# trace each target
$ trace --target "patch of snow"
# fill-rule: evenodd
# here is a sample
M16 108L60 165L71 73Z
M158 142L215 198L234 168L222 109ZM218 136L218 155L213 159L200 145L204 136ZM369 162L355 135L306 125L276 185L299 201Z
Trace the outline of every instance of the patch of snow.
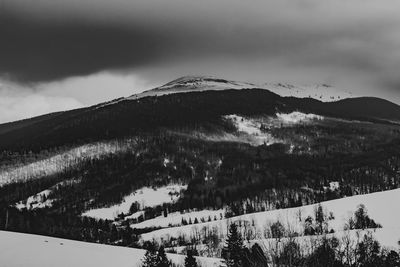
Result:
M146 250L124 247L105 245L44 236L2 231L0 231L0 255L1 253L0 265L10 267L19 267L23 266L36 267L107 267L111 266L126 267L137 267L141 266ZM225 266L221 259L213 258L196 257L201 266ZM184 262L184 255L167 254L167 258L175 264L183 266Z
M100 219L106 219L111 220L115 219L120 213L129 214L129 209L133 203L138 202L142 210L146 207L152 207L166 203L174 203L180 196L180 192L187 189L187 185L172 184L174 185L163 186L165 187L156 188L144 187L136 191L125 197L121 203L110 207L93 209L86 211L81 215L84 216Z
M167 167L167 165L171 162L170 159L166 158L164 158L163 162L163 166L166 167Z
M298 111L287 114L283 113L277 113L276 116L279 121L286 124L295 124L309 122L316 120L322 120L325 118L324 117L319 115L313 114L307 114L300 112L296 112Z
M136 212L128 216L125 216L124 219L136 219L140 217L140 216L144 216L145 212L143 211L139 211L137 212Z
M193 224L196 218L200 223L202 219L206 222L211 218L211 221L214 221L215 216L219 221L221 218L221 213L223 217L225 213L224 208L219 210L206 210L184 213L177 212L169 213L167 217L161 216L135 224L130 225L133 228L140 228L161 227L163 228L172 225L172 226L181 225L183 218L187 222L191 221Z
M218 139L237 142L243 142L258 146L263 144L270 145L276 143L283 143L285 142L274 137L267 131L273 128L278 128L292 125L302 123L302 124L311 123L317 120L323 120L325 117L314 114L307 114L297 111L289 113L277 113L276 116L252 117L245 117L234 114L223 116L223 118L231 121L237 129L239 136L226 134ZM207 139L213 138L208 135ZM291 147L292 152L295 147Z
M49 199L49 196L53 190L58 188L61 187L71 185L75 183L79 183L81 181L78 179L70 179L72 180L67 180L60 182L53 186L36 194L29 197L24 201L19 201L19 202L15 204L15 207L21 210L26 209L30 210L51 207L55 199Z
M262 123L258 120L250 118L246 118L238 115L233 114L224 116L225 119L232 121L235 126L240 133L251 138L239 138L239 140L248 141L250 144L259 145L265 144L268 145L279 142L281 142L275 138L270 134L266 132L261 131ZM237 139L236 137L233 141Z
M286 97L311 98L319 100L325 102L330 102L352 97L357 97L353 93L348 91L325 84L307 85L295 85L284 83L265 83L259 86L264 88L281 96Z
M25 200L27 201L21 201L16 204L16 208L20 209L20 210L25 208L29 210L34 209L49 207L51 207L54 200L50 199L48 199L48 197L52 190L46 189L32 196L28 197L29 198Z

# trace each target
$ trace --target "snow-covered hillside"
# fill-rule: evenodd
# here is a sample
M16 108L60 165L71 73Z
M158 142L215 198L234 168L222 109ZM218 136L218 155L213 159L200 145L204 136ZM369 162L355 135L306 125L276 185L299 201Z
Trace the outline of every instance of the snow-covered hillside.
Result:
M61 153L48 158L22 165L16 166L1 166L0 171L0 187L6 184L13 182L24 181L58 173L64 170L75 166L83 160L99 158L105 155L124 151L131 150L136 141L132 139L128 139L123 141L115 141L99 142L87 144L73 148Z
M141 265L146 250L97 244L44 236L0 231L0 266L9 267L20 267L24 266L35 267L108 267L112 266L125 267L137 267ZM202 266L223 266L221 259L199 257L197 260ZM183 266L185 256L173 254L167 254L167 257L174 263Z
M205 222L211 220L219 220L224 218L225 210L221 209L219 210L205 210L197 211L182 213L178 212L170 213L167 217L161 216L135 224L132 224L131 227L141 229L139 228L162 227L166 227L178 225L181 225L183 219L187 222L195 222L196 220L200 222Z
M99 219L103 219L114 220L120 213L129 214L129 210L132 204L136 202L140 204L140 209L143 209L147 207L152 207L166 203L171 203L175 201L179 198L181 191L186 189L188 187L185 185L172 184L164 187L154 188L144 187L136 191L125 197L123 201L120 204L109 207L89 210L82 214L84 216L91 217Z
M278 113L274 116L245 117L234 114L224 116L224 119L231 121L238 131L238 135L234 136L227 134L224 135L226 141L242 142L257 146L264 144L269 145L276 143L284 143L286 141L276 138L268 131L273 128L279 128L301 124L303 125L312 123L319 120L323 120L325 117L314 114L307 114L297 111L289 113Z
M269 83L257 84L246 82L233 81L209 76L185 76L170 82L164 85L126 98L128 100L134 100L149 96L159 96L169 94L191 92L195 91L224 90L233 89L237 90L246 89L251 89L255 88L268 90L282 96L292 96L302 98L314 98L325 102L334 101L355 96L352 93L341 90L325 84L309 85L295 85L280 83Z
M327 239L328 238L336 237L339 241L344 243L349 242L349 245L354 248L363 238L366 235L371 235L375 239L383 246L388 249L392 249L396 250L400 247L398 243L400 239L400 228L379 228L375 229L355 230L344 231L335 233L326 234ZM244 245L252 246L256 243L262 247L266 251L272 251L278 247L282 247L285 243L286 245L289 240L293 240L300 244L300 248L303 254L307 254L311 253L314 248L316 243L321 240L322 236L320 235L314 235L310 236L304 236L285 238L275 239L277 238L261 239L251 240ZM183 247L179 248L178 252L182 252Z
M313 217L317 204L302 207L274 210L244 215L221 220L190 225L162 229L141 235L142 240L150 240L154 239L159 240L168 240L171 238L185 237L189 241L191 236L196 236L204 231L208 229L218 229L218 233L223 237L226 236L229 223L240 221L254 230L255 234L255 239L265 239L265 230L270 225L278 220L289 230L302 234L304 230L305 219L309 216ZM369 216L377 222L382 225L384 230L393 229L400 229L400 207L394 204L400 202L400 189L393 190L368 194L349 197L330 201L322 202L322 206L326 214L332 213L332 218L328 222L328 228L338 232L343 231L346 222L353 214L356 210L359 204L364 204L368 211ZM396 238L400 239L400 235Z

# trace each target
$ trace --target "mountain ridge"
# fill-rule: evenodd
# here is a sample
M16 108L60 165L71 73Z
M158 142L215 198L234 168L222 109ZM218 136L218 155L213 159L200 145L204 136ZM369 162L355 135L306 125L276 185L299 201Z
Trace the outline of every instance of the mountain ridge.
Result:
M389 123L400 121L400 106L387 100L371 97L351 98L329 102L323 102L319 99L309 98L299 98L291 96L284 97L266 89L254 88L250 89L246 88L247 83L242 84L222 79L198 77L184 77L173 81L153 90L151 95L144 95L134 98L122 98L89 107L67 111L54 113L10 123L0 124L0 149L40 149L44 147L62 146L66 144L75 143L95 142L100 140L114 138L166 127L178 127L202 123L219 121L223 115L235 114L248 115L266 114L273 115L277 112L290 112L297 111L341 118ZM204 84L210 81L214 87L204 87L195 91L187 89L197 82ZM184 89L170 94L169 88L176 88L176 84L183 85ZM165 89L167 93L159 95L153 93ZM213 90L217 84L220 90ZM231 89L232 84L238 87Z
M130 96L124 99L134 100L148 96L159 96L167 94L193 92L197 91L220 90L235 89L239 90L246 89L264 89L275 93L283 97L287 96L291 96L305 98L306 97L312 98L326 102L336 101L345 98L354 97L352 93L341 91L330 85L325 84L307 85L296 85L285 83L268 83L258 84L247 82L229 80L212 76L183 76L161 86L136 94Z

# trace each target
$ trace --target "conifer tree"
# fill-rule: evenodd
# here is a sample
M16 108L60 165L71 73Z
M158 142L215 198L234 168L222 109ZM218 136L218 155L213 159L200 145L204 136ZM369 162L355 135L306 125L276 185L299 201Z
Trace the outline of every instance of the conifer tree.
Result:
M236 224L232 223L230 226L229 233L226 241L226 245L224 249L224 258L228 267L241 267L243 263L243 251L244 249L242 237L241 237L239 232L238 231Z
M157 261L157 265L154 266L158 267L167 267L171 266L171 262L169 261L167 257L163 246L160 246L159 251L158 249Z
M192 250L188 250L187 252L187 256L185 258L185 265L183 266L188 267L198 267L196 260L194 256L194 254Z
M147 249L145 256L143 260L143 264L142 267L153 267L157 266L158 260L157 251L154 245L155 244L151 244Z

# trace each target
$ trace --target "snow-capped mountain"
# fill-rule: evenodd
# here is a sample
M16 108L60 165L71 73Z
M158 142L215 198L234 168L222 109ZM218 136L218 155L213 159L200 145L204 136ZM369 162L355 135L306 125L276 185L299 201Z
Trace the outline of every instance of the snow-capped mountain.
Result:
M217 90L226 90L259 89L265 89L275 93L281 96L288 96L300 98L313 98L325 102L335 101L346 98L355 97L351 92L347 92L326 84L306 85L294 85L286 83L266 83L258 84L247 82L235 81L209 76L184 76L159 87L136 94L126 98L132 100L150 96L160 96L169 94Z
M254 84L250 83L233 81L218 78L210 76L184 76L159 87L128 97L128 99L136 99L145 97L150 96L159 96L169 94L190 92L201 91L218 90L222 90L237 89L235 90L245 89L258 88L258 86Z

